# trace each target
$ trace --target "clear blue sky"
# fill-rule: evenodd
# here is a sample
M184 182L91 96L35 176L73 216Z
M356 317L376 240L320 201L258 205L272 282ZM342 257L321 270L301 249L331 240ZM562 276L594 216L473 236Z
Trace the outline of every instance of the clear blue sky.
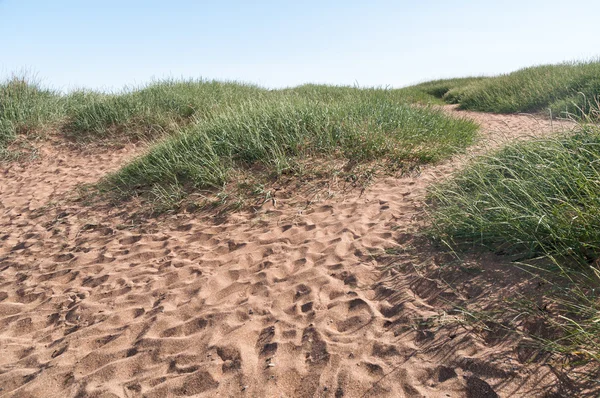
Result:
M128 85L142 84L153 78L174 77L199 77L247 81L270 87L292 86L308 82L370 86L400 86L436 78L501 73L536 64L595 57L600 54L597 42L600 1L515 0L493 1L438 0L386 1L382 0L284 1L101 0L0 0L0 79L24 69L35 72L45 85L64 90L80 87L115 89Z

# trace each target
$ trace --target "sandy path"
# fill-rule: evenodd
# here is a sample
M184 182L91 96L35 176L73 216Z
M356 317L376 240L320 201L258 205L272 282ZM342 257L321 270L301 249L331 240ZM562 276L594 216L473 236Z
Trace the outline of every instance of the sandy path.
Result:
M80 182L93 182L137 153L135 148L89 155L62 149L47 148L38 161L22 166L13 165L2 170L0 188L0 396L31 397L132 397L197 396L298 397L450 397L545 396L558 381L547 367L526 365L507 354L512 348L454 328L438 328L435 333L419 326L418 319L433 319L446 311L451 294L440 284L410 271L383 271L379 254L411 245L419 226L426 186L446 176L460 164L461 156L408 178L380 180L363 193L325 200L304 211L284 200L254 216L238 214L218 226L191 213L161 218L140 226L125 226L116 215L64 200ZM532 131L551 131L551 125L525 116L468 115L481 121L487 138L512 139ZM397 257L403 265L420 262L413 256Z

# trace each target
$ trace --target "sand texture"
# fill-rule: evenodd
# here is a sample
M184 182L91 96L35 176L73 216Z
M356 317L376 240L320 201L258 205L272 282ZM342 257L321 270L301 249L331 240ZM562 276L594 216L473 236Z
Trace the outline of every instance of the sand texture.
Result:
M379 179L364 191L329 197L307 206L284 198L266 203L257 213L237 213L217 222L205 213L184 213L157 217L140 224L127 222L127 208L89 207L75 200L79 183L93 183L144 149L133 147L88 153L48 144L41 147L39 159L26 163L1 165L0 180L0 397L178 397L548 397L571 396L574 387L545 362L523 358L515 341L494 333L482 334L444 320L457 300L490 300L505 289L514 289L501 258L491 256L474 259L490 269L489 276L461 280L462 290L453 290L427 273L445 260L419 238L426 188L433 182L449 176L466 158L465 154L407 177ZM472 154L509 139L569 126L537 120L527 115L500 116L459 112L477 119L484 127L484 140L470 150Z

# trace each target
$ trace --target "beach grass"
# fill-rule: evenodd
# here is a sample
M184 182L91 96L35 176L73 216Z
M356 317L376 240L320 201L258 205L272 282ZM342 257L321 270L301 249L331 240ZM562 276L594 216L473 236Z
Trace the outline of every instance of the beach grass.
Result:
M598 100L600 93L600 60L569 62L557 64L528 67L511 73L479 80L450 89L443 97L448 103L459 103L461 109L500 113L535 113L540 112L553 117L581 116L588 115Z
M249 102L238 108L193 125L157 144L146 154L107 178L104 186L128 196L156 190L156 186L166 189L188 190L207 189L220 189L234 178L239 171L254 168L273 176L294 172L300 160L311 158L318 162L330 159L342 159L347 163L384 162L388 167L399 168L434 162L460 151L473 142L478 128L477 124L469 120L450 117L438 109L414 106L388 98L385 90L372 90L356 97L345 95L336 100L326 99L321 101L304 96L280 96L262 101Z
M552 308L552 311L540 311L540 303L526 300L507 302L497 317L485 319L509 326L511 330L520 330L519 322L527 312L541 317L554 333L552 338L534 333L530 337L539 342L542 349L572 357L576 354L579 361L600 361L600 302L598 292L600 280L600 129L597 124L581 123L575 133L561 133L548 137L510 144L498 151L478 157L450 180L433 187L430 194L431 235L436 239L457 252L488 250L511 259L513 266L526 270L544 282L543 308Z

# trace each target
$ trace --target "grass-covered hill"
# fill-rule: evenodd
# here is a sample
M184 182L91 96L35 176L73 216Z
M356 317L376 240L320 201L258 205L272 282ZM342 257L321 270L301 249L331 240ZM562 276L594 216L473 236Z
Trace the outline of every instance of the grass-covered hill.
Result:
M163 139L146 154L107 179L105 187L118 190L122 197L150 192L188 192L197 189L221 189L239 172L251 168L272 176L296 171L300 162L309 157L319 163L319 158L337 159L354 164L368 162L384 162L396 169L437 161L469 145L475 137L477 125L469 120L450 117L438 109L413 104L443 103L438 99L421 89L384 89L306 85L290 89L270 90L246 84L200 80L178 81L160 81L141 88L114 94L80 91L64 95L43 88L24 79L13 78L0 86L0 145L6 158L13 152L14 142L51 133L80 144L102 141L110 143L142 139Z
M111 94L89 91L78 91L64 95L42 87L37 83L28 79L16 77L0 84L0 148L6 148L8 144L19 136L36 135L52 132L61 134L72 141L85 142L101 140L117 140L147 138L154 138L177 131L183 126L193 121L207 119L225 109L229 109L249 100L260 100L268 94L266 90L251 85L198 80L182 81L163 81L154 83L139 89L126 90L121 93Z
M452 118L439 110L415 107L394 100L383 92L374 91L333 101L307 99L303 96L251 102L238 109L216 115L209 120L191 125L178 134L170 137L154 147L144 156L136 160L108 179L109 185L118 188L122 193L131 194L146 190L155 190L160 187L183 188L190 190L222 187L242 171L252 168L274 176L295 172L308 157L318 164L324 160L338 159L347 164L383 161L395 168L434 162L450 155L470 144L478 126L469 120Z
M549 137L511 144L500 150L477 158L467 167L447 182L433 187L431 191L431 231L434 237L449 246L458 253L473 250L489 250L495 253L511 255L516 266L527 270L537 277L545 293L541 301L532 303L525 298L517 297L507 301L502 311L491 316L478 313L485 322L491 321L511 330L519 330L522 315L527 314L537 317L545 324L545 333L530 336L537 340L543 351L558 352L577 362L600 363L600 301L598 293L600 285L600 128L595 124L582 124L576 133L564 133Z
M0 150L6 155L6 147L19 136L31 137L50 132L58 132L72 140L78 141L153 138L178 131L185 126L210 119L225 112L241 112L257 104L276 103L280 101L301 100L315 103L340 104L376 97L391 104L428 104L457 103L463 109L504 113L527 112L544 112L563 117L566 112L577 114L588 111L597 101L600 90L600 61L589 61L530 67L501 76L448 79L432 81L400 89L367 89L309 84L289 89L271 90L248 84L202 80L160 81L139 88L129 89L116 93L81 91L64 94L45 88L31 79L14 77L0 83Z
M424 103L442 103L442 101L419 89L386 90L316 85L305 85L290 89L270 90L243 83L202 80L175 81L171 80L159 81L140 88L125 90L119 93L108 93L89 91L80 91L64 94L45 88L31 79L14 77L0 83L0 147L5 149L14 139L42 135L49 132L59 133L73 141L86 142L107 139L112 141L127 139L154 138L176 132L189 124L207 121L220 114L233 112L242 113L258 104L273 104L298 100L316 103L337 104L355 102L363 98L379 98L391 104Z
M253 169L274 177L299 170L299 162L308 157L319 163L319 158L335 159L352 164L374 162L400 168L438 161L473 143L477 128L473 122L454 118L429 105L456 103L463 109L497 112L534 112L551 110L553 115L569 112L589 112L600 91L600 63L595 61L531 67L498 77L478 77L437 80L399 89L345 87L308 84L293 88L270 90L248 84L204 80L162 81L116 93L83 91L61 94L23 78L12 78L0 84L0 158L11 158L20 151L18 143L51 134L82 145L99 141L109 143L143 139L160 141L146 154L107 179L103 186L126 197L151 192L178 192L177 196L198 189L222 189L238 171Z
M580 116L589 112L597 103L600 92L600 61L590 61L588 62L572 62L553 65L536 66L522 69L508 74L494 77L470 80L466 79L459 80L455 79L437 82L438 91L429 92L449 103L458 103L461 109L489 112L504 113L517 113L521 112L532 113L541 112L551 116L565 117L569 115ZM422 86L426 88L430 83L426 83Z
M542 351L560 353L574 363L593 363L590 369L596 369L600 359L600 302L598 294L600 283L600 152L600 136L598 99L600 95L600 63L591 62L532 67L503 76L487 78L451 88L441 96L446 101L459 103L463 109L509 113L550 111L552 115L569 115L579 122L575 131L510 144L499 150L476 158L464 169L448 181L431 188L431 232L435 238L449 246L457 253L474 250L489 250L495 253L511 255L515 265L529 271L539 279L544 293L541 302L530 303L523 297L513 298L496 314L471 314L478 320L502 325L511 330L520 330L522 315L537 316L545 326L545 332L531 335Z
M502 76L436 80L401 89L338 87L311 84L275 91L247 84L201 80L161 81L136 89L115 93L84 91L61 94L23 78L12 78L0 84L0 160L14 158L22 143L51 134L82 146L94 141L108 143L142 139L153 141L147 152L101 182L98 187L123 197L138 196L175 198L175 203L190 192L209 189L214 193L239 180L240 174L253 173L275 179L332 160L338 171L361 163L395 169L435 162L448 157L473 143L479 126L470 120L453 117L434 106L452 102L462 109L501 113L540 112L555 116L585 116L577 132L512 145L476 160L457 176L432 190L432 234L458 251L465 247L479 246L500 253L516 253L523 262L568 279L571 284L556 286L556 316L546 319L562 331L561 341L545 344L568 355L571 351L584 352L585 358L600 361L600 302L597 294L600 274L600 136L597 125L600 90L600 61L588 61L530 67Z

